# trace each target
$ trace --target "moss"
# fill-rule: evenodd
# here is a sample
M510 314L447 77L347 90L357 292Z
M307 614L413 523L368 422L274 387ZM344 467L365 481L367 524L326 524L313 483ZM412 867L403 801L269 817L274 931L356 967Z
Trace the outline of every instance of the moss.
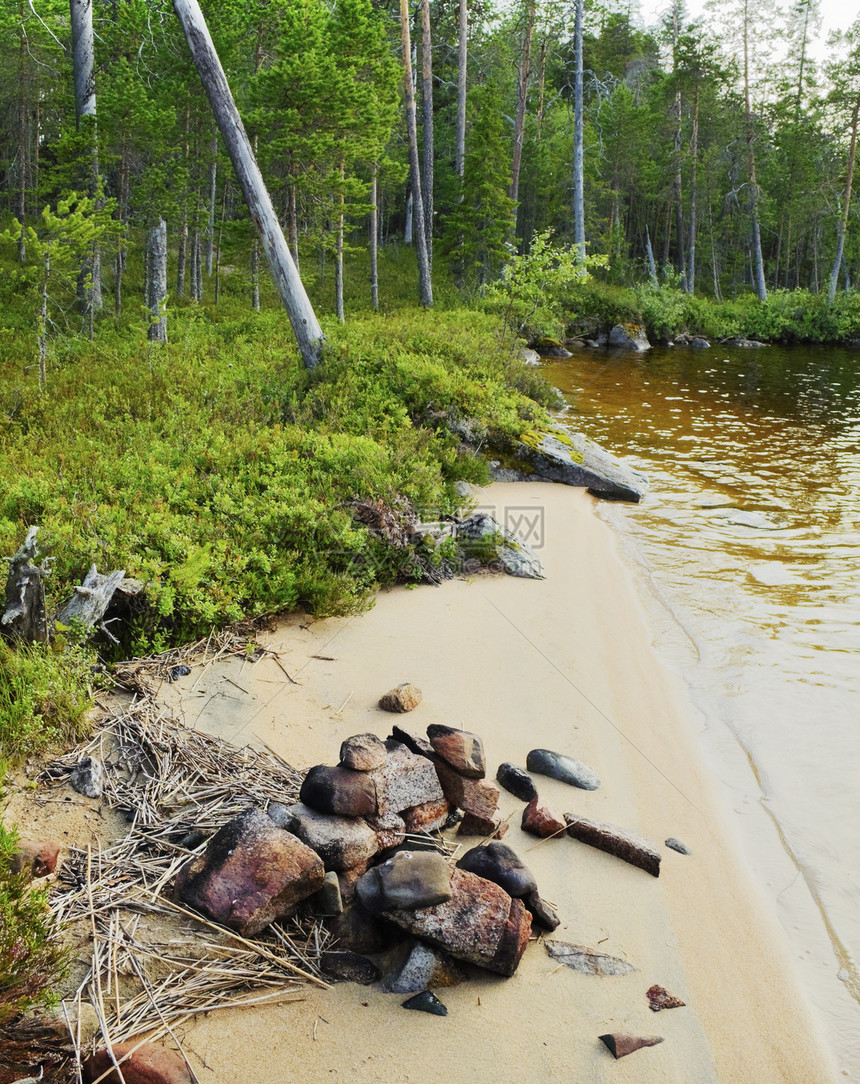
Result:
M540 451L544 440L549 437L565 447L571 459L577 463L583 463L583 454L576 448L572 439L564 430L556 428L549 429L535 429L524 432L520 438L522 444L535 451Z

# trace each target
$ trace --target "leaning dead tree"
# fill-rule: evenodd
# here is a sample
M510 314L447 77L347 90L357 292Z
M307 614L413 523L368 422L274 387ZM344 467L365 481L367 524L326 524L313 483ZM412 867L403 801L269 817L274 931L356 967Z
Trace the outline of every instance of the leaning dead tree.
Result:
M9 566L5 599L5 610L0 621L0 629L5 639L33 642L47 642L50 636L46 611L43 577L48 574L47 558L39 565L35 564L40 555L36 538L39 528L31 527L22 546L12 558L5 558Z
M322 361L323 333L292 258L222 67L197 0L174 0L174 9L179 19L193 59L245 198L251 217L257 228L274 280L287 313L305 366L312 369Z

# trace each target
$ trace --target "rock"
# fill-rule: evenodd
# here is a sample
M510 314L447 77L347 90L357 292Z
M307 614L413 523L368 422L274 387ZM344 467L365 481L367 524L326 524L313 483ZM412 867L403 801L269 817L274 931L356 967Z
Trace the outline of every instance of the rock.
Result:
M288 807L279 806L274 822L295 836L316 852L322 860L326 870L342 871L351 869L366 862L376 854L379 848L376 834L367 822L361 818L339 817L319 812L300 802ZM275 804L269 807L270 818Z
M512 849L506 845L498 842L492 842L484 846L477 846L466 852L457 863L457 868L463 869L486 879L500 886L513 898L522 898L537 891L537 884L533 874Z
M466 812L459 824L457 835L500 839L506 834L508 826L506 822L502 822L501 817L497 814L488 819Z
M563 833L566 829L566 822L536 795L524 810L521 823L522 830L542 838L547 838Z
M338 881L342 899L345 905L352 903L356 895L356 886L358 881L367 871L369 863L365 861L349 869L338 872Z
M623 960L584 946L580 946L557 940L548 940L543 942L549 956L570 968L584 974L604 976L614 976L626 974L637 970L634 966Z
M370 869L357 883L357 894L363 906L373 914L393 909L412 910L434 906L451 898L451 867L442 855L434 851L401 851L381 864Z
M467 978L450 956L443 952L414 939L409 939L391 951L382 963L382 989L391 993L408 993L425 990L431 987L450 987L464 982Z
M342 743L340 751L340 763L342 767L362 771L368 771L381 766L387 757L387 751L382 740L372 733L351 736Z
M451 899L435 906L413 910L391 910L384 913L384 917L458 959L467 961L499 974L509 976L514 973L528 941L531 928L531 916L520 900L514 900L499 886L466 871L454 868L451 879Z
M320 958L320 969L328 976L337 980L353 982L362 985L369 985L377 981L380 977L380 971L374 962L359 954L349 950L340 949L324 952Z
M368 912L356 901L345 908L341 914L328 918L325 924L331 935L333 948L347 949L359 954L366 955L382 952L390 943L390 938L380 921Z
M347 768L318 765L309 770L301 786L300 799L303 804L319 812L338 816L361 817L377 813L376 788L368 773Z
M587 489L593 495L604 498L639 502L648 490L647 477L623 461L613 456L583 435L560 425L553 425L544 430L536 430L526 433L516 447L516 457L524 463L524 470L495 471L493 476L500 480L547 480Z
M444 762L461 776L472 779L483 779L486 774L486 765L482 741L478 736L469 732L438 724L431 724L427 729L428 738L433 749Z
M24 872L35 879L50 875L55 871L59 854L59 845L53 842L45 841L19 840L11 860L11 868L14 873Z
M608 346L619 349L634 350L640 352L646 352L652 348L643 326L633 323L614 325L609 332Z
M338 915L343 912L344 907L337 874L333 871L326 873L323 885L310 900L315 913L328 916Z
M540 897L537 890L524 897L523 901L526 907L532 915L533 923L551 932L555 930L560 924L560 920L555 910Z
M191 671L190 667L186 665L176 665L169 670L167 676L168 683L174 682L180 678L189 675Z
M411 752L431 759L434 755L434 751L431 745L424 737L409 730L403 727L395 725L393 726L390 740L395 741L405 746Z
M501 786L520 800L528 802L537 797L537 790L533 781L526 771L509 762L502 762L497 770L496 779Z
M436 802L427 802L403 811L403 817L407 832L412 835L437 831L443 828L446 824L451 808L447 800L443 798Z
M544 749L533 749L527 755L527 768L531 771L585 790L595 790L600 787L601 781L595 772L577 760L567 756Z
M540 357L566 358L572 356L559 341L548 336L542 336L535 341L533 345Z
M376 834L377 844L380 851L397 846L404 841L406 830L406 823L404 818L398 814L389 812L381 816L368 817L367 822Z
M568 836L608 853L644 870L655 877L659 877L661 856L652 843L620 827L604 822L588 819L565 813Z
M527 365L534 366L539 365L541 361L540 355L534 350L527 347L521 347L518 352L519 356Z
M658 1045L665 1040L661 1037L654 1036L648 1037L636 1037L623 1033L602 1034L600 1038L616 1060L642 1048Z
M695 336L690 339L690 344L693 348L700 349L709 349L711 345L709 341L703 337L699 336Z
M452 769L444 761L436 760L436 772L446 799L453 805L480 818L491 819L497 811L500 794L500 789L495 782L485 779L470 779L464 777Z
M440 1016L447 1016L447 1009L444 1005L432 992L425 990L404 1002L401 1006L407 1009L421 1011Z
M422 693L416 686L410 683L403 683L382 696L379 701L378 706L383 710L396 713L405 713L414 710L420 703L422 699Z
M664 988L658 985L654 985L648 989L647 994L650 1009L655 1012L676 1007L684 1007L685 1003L680 999L670 993Z
M763 348L766 344L761 342L745 338L731 338L724 340L724 344L735 347L752 349Z
M397 742L388 740L385 744L389 754L384 765L367 774L375 783L378 815L382 816L390 812L397 813L424 803L440 801L444 796L434 765L427 758L412 753L404 746Z
M192 1084L194 1078L188 1068L184 1058L168 1048L149 1042L140 1043L138 1038L125 1042L112 1044L113 1055L120 1068L125 1084ZM85 1084L91 1084L98 1079L101 1084L118 1084L120 1077L107 1050L102 1048L86 1059L82 1067L82 1078Z
M101 761L93 757L86 757L81 760L72 771L69 778L70 785L79 793L91 798L100 798L103 793L103 779L104 769Z
M442 840L429 836L416 836L380 854L377 860L377 864L388 859L401 852L430 851L440 854L447 858L447 851Z
M506 574L522 578L543 578L542 564L539 559L525 542L487 513L476 513L459 523L457 529L457 541L466 552L477 549L482 558L481 563L490 564L484 557L489 542L494 550L494 559Z
M254 936L276 919L290 913L298 903L312 895L322 886L325 876L323 862L316 853L293 835L280 828L261 810L254 808L233 819L214 835L203 854L186 862L176 877L176 896L211 919L239 932L243 937Z
M665 840L665 846L683 855L689 855L692 853L683 842L674 837L670 837Z

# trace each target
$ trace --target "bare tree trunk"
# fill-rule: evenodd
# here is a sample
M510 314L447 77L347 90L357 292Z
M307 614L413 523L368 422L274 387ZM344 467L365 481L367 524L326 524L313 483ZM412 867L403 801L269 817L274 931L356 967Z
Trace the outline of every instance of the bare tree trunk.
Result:
M840 268L843 260L844 248L851 202L858 132L858 119L860 119L860 96L855 102L852 114L847 174L842 203L842 213L838 228L837 249L828 287L828 303L832 304L835 298Z
M432 269L434 205L434 136L432 50L429 0L421 0L422 38L422 103L423 125L423 167L422 186L424 221L428 263Z
M147 303L150 313L148 336L149 340L157 342L167 342L167 321L165 308L167 295L167 231L165 219L161 218L158 224L151 229L148 241L148 290Z
M18 188L17 217L21 227L18 242L18 258L21 263L26 262L25 224L26 218L26 201L30 139L27 110L26 84L27 61L29 45L25 30L22 23L20 42L18 99Z
M177 298L183 298L185 294L186 271L187 255L189 232L188 227L187 216L184 212L179 232L177 271Z
M341 162L340 169L341 187L339 195L339 209L336 234L335 296L336 300L336 314L340 323L345 323L343 289L343 277L344 273L343 258L345 211L344 212L345 200L343 185L345 173L344 164Z
M690 204L689 235L689 257L686 281L687 293L691 295L695 293L696 259L697 207L697 171L699 108L699 93L697 87L694 99L693 118L690 149L691 157Z
M405 211L404 234L404 244L409 245L413 244L413 231L414 206L413 191L410 183L408 190Z
M419 298L422 305L427 308L433 307L431 272L426 240L418 149L416 115L412 71L408 0L400 0L401 33L404 73L405 101L413 203L419 282Z
M83 118L91 118L92 192L94 198L99 199L99 166L94 69L94 45L92 11L92 0L70 0L70 18L72 38L74 88L77 126L80 130ZM102 296L99 245L95 241L90 256L85 259L79 278L79 293L91 325L93 313L102 308Z
M288 242L291 255L298 271L299 265L297 198L297 189L295 167L291 165L290 174L291 178L288 188Z
M574 112L573 199L574 241L580 262L585 259L584 196L584 127L583 104L583 54L582 50L584 7L584 0L575 0L574 51Z
M39 567L35 563L40 554L36 538L39 527L31 527L21 548L10 558L6 559L9 566L5 594L5 608L0 621L0 631L5 638L11 641L20 640L27 642L48 642L50 638L42 579L48 573L47 558Z
M523 149L525 121L527 102L530 59L535 13L535 0L525 0L525 23L523 31L523 41L518 75L517 94L517 108L514 131L512 161L511 181L509 191L510 198L517 204L519 197L519 181ZM514 224L516 225L517 208L514 207Z
M467 0L459 0L458 47L458 90L457 101L455 167L457 175L462 180L464 173L466 117L468 50L468 15Z
M371 178L371 206L369 227L370 279L372 304L375 311L379 311L378 264L378 180L377 176L378 170L376 163L373 164Z
M652 286L657 287L658 283L656 267L650 237L650 233L646 224L646 249L649 271L649 276Z
M255 237L252 244L250 263L251 284L252 298L252 308L256 311L260 310L259 269L259 240Z
M749 25L748 12L749 0L744 0L743 23L744 83L745 119L748 167L750 190L750 210L752 233L754 268L756 291L759 300L763 301L767 300L767 289L765 280L758 210L758 201L759 195L756 175L754 145L754 133L750 101L749 76Z
M215 211L217 188L217 161L218 141L217 132L213 135L210 150L211 157L208 214L206 240L207 240L205 261L207 277L213 274L213 254L215 242Z
M263 180L197 0L174 0L174 8L181 22L185 36L253 220L258 230L280 297L289 317L302 359L309 369L322 361L323 333L295 266Z
M49 245L45 248L42 287L40 298L40 310L38 322L38 338L39 354L38 367L39 389L44 392L46 385L47 353L48 292L48 287L51 271L51 246Z

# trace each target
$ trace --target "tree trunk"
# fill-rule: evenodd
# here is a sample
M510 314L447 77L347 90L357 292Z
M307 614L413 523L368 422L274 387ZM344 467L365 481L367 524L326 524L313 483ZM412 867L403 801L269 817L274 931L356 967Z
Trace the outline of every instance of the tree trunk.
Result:
M30 139L28 128L28 117L26 93L26 74L29 43L22 22L20 43L18 98L18 186L17 217L20 224L20 231L18 245L18 258L21 263L26 262L25 223L26 217L26 201Z
M837 286L839 273L843 258L853 186L853 174L855 165L858 129L858 119L860 119L860 96L855 102L852 114L847 174L842 204L842 212L838 228L837 249L828 287L828 303L832 304L834 300Z
M280 297L289 317L302 359L308 369L320 364L324 338L319 323L300 279L252 151L251 147L197 0L174 0L174 8L181 22L186 39L253 220L258 230Z
M509 191L510 198L517 205L519 198L519 180L522 160L530 62L530 57L535 14L535 0L525 0L525 23L523 31L523 41L517 83L517 106L513 142L511 181ZM514 222L516 226L517 207L514 207Z
M767 289L765 280L758 210L758 189L755 164L754 141L754 133L750 101L749 76L749 21L748 14L749 0L744 0L743 23L744 83L745 119L747 151L750 192L750 212L752 232L754 270L756 293L760 301L767 300Z
M19 640L27 642L48 642L50 638L47 619L44 591L42 580L48 571L46 560L38 567L35 563L40 554L36 540L39 527L31 527L22 546L12 558L7 558L9 566L5 594L5 609L0 620L0 631L5 638L12 641Z
M372 304L375 312L379 310L378 269L378 191L377 166L374 162L371 177L371 206L369 227L370 279Z
M431 29L429 0L421 0L422 38L422 96L423 118L423 167L422 186L424 221L428 263L432 269L434 205L434 133L432 55Z
M466 118L468 50L467 40L468 32L468 15L467 0L459 0L458 47L458 81L456 129L455 168L458 177L462 180L464 173Z
M210 150L211 155L209 197L206 242L207 240L205 261L207 277L213 274L213 256L215 241L215 210L217 190L217 158L218 142L217 133L213 137Z
M345 199L343 188L345 173L344 164L341 162L340 169L341 186L339 194L339 209L336 234L335 294L336 306L336 314L340 324L345 322L344 310L343 283L344 268L343 263L344 231L345 215L344 207Z
M425 230L418 149L416 115L412 71L408 0L400 0L401 35L404 71L405 102L411 178L419 283L419 297L421 305L429 309L433 304L432 285Z
M150 313L150 319L148 331L148 340L156 342L167 342L167 321L165 308L167 295L167 232L165 219L161 218L158 224L151 229L148 241L148 290L147 303Z
M92 13L92 0L70 0L70 17L72 40L74 89L77 126L80 130L83 118L91 118L92 196L99 199L99 166L94 69L94 43ZM96 240L90 254L83 263L79 278L79 294L91 327L93 314L102 308L102 298L99 245Z
M252 299L252 307L254 311L260 311L259 270L259 240L255 237L252 243L250 262L251 285Z
M691 160L689 235L689 257L686 280L687 293L691 295L695 293L697 213L697 170L699 110L699 92L697 86L694 98L692 128L690 148Z
M650 237L650 233L646 224L646 252L648 263L651 286L658 287L658 281L656 267Z
M583 261L585 257L584 198L584 128L583 105L583 34L584 0L575 0L574 51L574 141L573 164L573 200L574 242L579 260Z
M183 298L185 294L187 254L189 234L187 216L184 212L179 231L177 268L177 281L176 294L177 298Z

